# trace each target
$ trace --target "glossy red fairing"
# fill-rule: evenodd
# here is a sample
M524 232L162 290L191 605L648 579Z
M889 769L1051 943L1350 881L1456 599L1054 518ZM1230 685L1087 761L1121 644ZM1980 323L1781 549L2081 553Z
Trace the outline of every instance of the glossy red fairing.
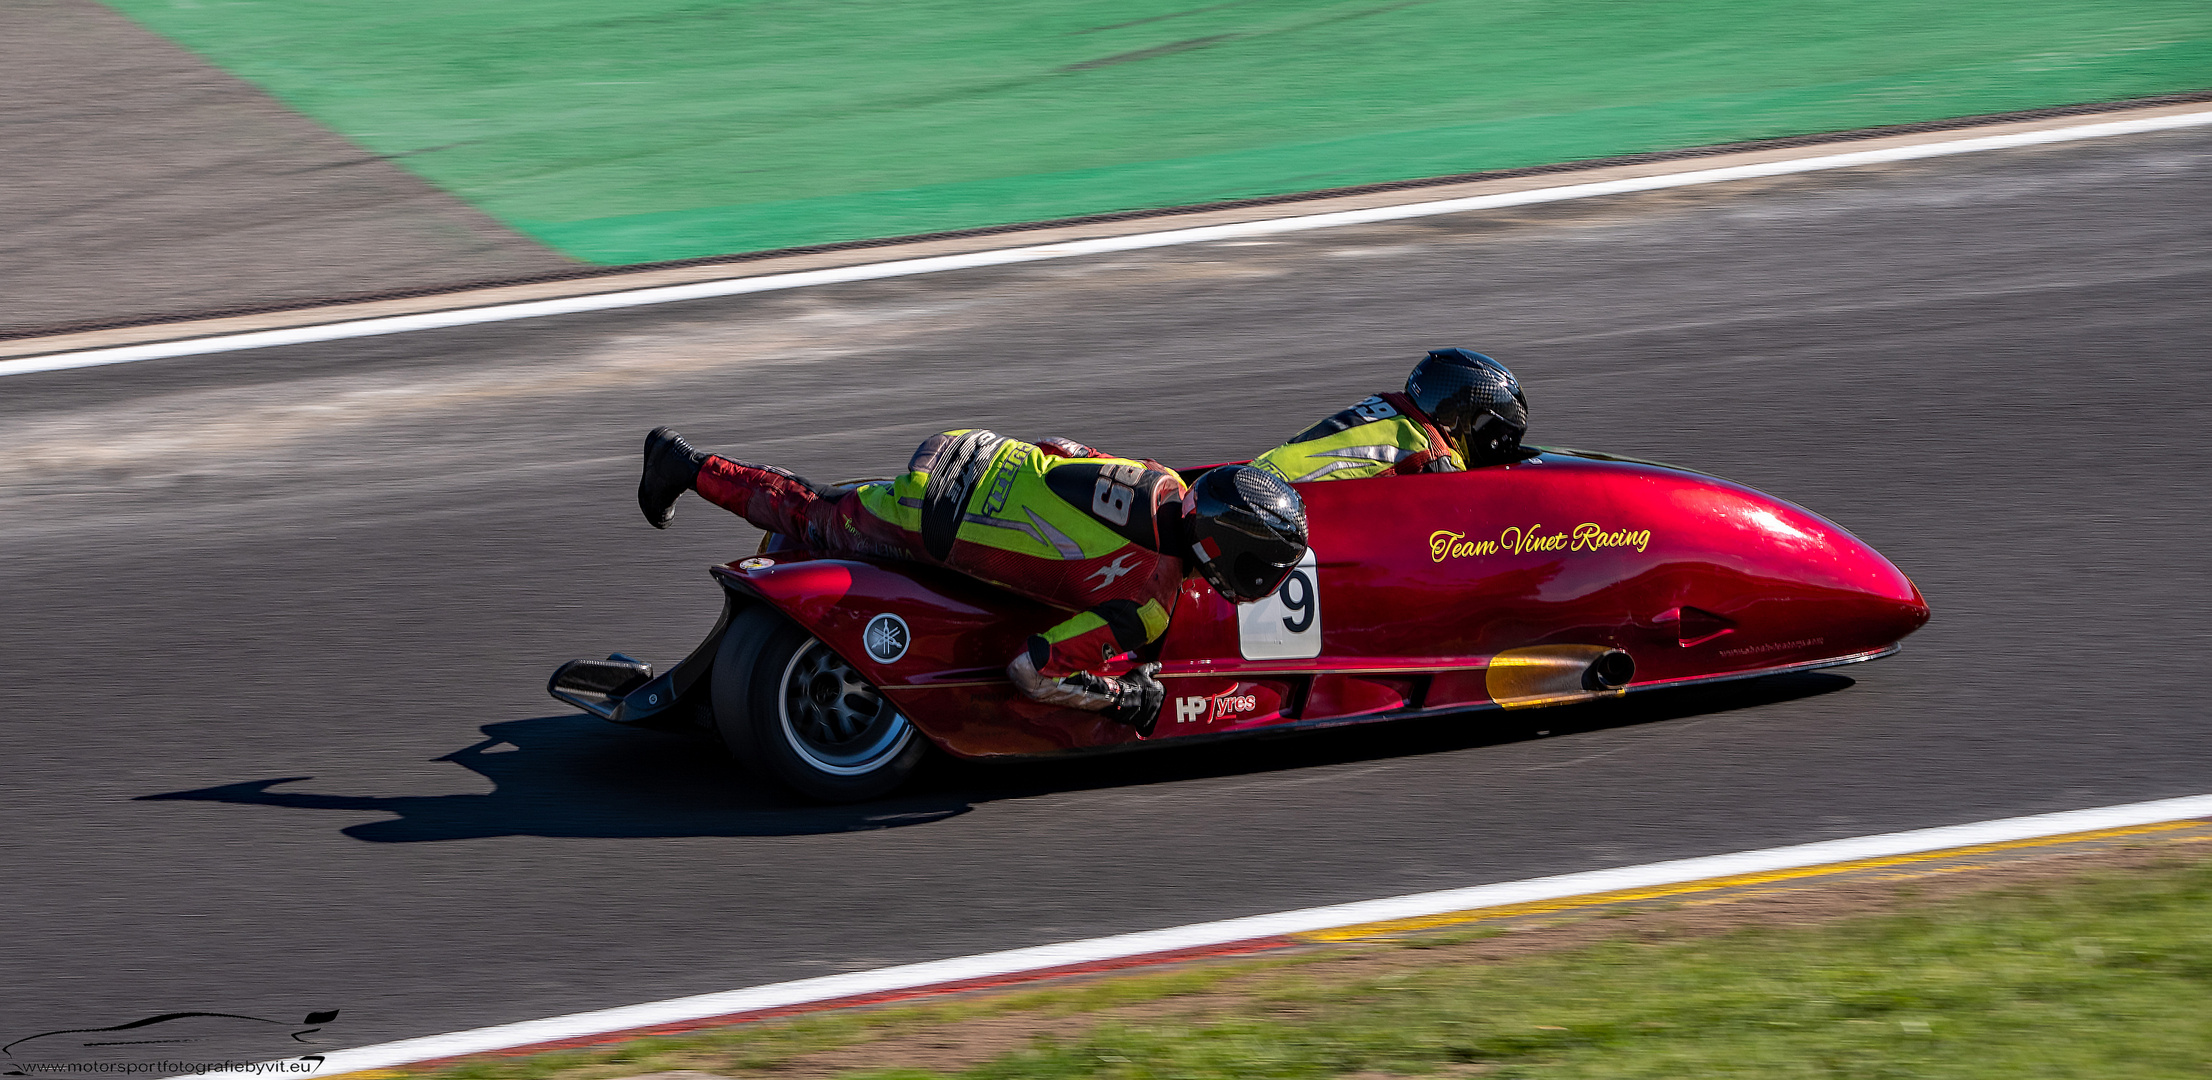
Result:
M1659 465L1549 450L1524 462L1467 472L1300 485L1308 512L1319 608L1293 610L1310 658L1246 659L1272 651L1239 629L1238 609L1195 578L1187 581L1158 657L1168 698L1154 740L1494 706L1485 679L1491 658L1508 650L1547 645L1607 646L1627 651L1635 661L1634 689L1842 663L1879 656L1926 621L1930 611L1915 585L1884 557L1820 516L1727 481ZM1091 714L1040 705L1019 694L1002 672L1026 638L1066 615L954 574L905 564L873 564L786 550L771 553L772 565L716 567L718 578L781 609L856 666L940 747L962 756L1052 753L1135 741L1134 732ZM884 612L898 615L911 628L911 646L891 663L878 662L861 643L864 626Z

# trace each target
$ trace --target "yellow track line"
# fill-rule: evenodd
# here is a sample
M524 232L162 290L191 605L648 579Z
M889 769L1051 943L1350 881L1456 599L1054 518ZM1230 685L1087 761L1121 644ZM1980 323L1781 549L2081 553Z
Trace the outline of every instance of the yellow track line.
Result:
M2085 832L1792 869L1707 879L1661 887L1618 891L1349 926L1292 935L1298 940L1316 943L1340 943L1485 921L1567 911L1630 902L1645 901L1748 886L1821 877L2039 847L2051 847L2198 828L2205 822L2189 820Z

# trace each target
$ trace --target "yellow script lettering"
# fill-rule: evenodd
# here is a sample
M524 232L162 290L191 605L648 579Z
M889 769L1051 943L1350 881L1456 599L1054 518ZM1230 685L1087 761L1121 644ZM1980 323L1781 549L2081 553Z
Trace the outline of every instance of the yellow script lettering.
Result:
M1438 530L1429 536L1429 547L1432 557L1432 561L1441 562L1451 553L1454 545L1463 538L1465 534L1444 530Z
M1622 529L1609 531L1596 522L1585 522L1561 532L1543 535L1540 523L1525 527L1509 526L1501 531L1497 540L1467 540L1464 533L1448 530L1439 530L1431 534L1428 540L1432 561L1505 553L1573 551L1594 551L1616 547L1631 547L1639 553L1646 551L1652 538L1651 530Z

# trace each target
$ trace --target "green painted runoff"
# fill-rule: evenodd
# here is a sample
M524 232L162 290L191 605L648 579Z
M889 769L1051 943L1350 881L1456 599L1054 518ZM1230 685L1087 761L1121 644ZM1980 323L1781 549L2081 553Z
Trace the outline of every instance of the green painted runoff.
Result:
M927 0L107 0L113 7L256 84L294 108L555 248L591 263L624 264L1273 194L1756 138L2212 87L2212 6L2201 0L1867 0L1356 0L1004 0L995 4Z

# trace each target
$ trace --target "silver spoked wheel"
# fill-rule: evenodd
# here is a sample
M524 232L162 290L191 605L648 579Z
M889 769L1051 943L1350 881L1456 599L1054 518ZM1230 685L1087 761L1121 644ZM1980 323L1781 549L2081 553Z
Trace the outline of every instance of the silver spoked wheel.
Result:
M782 674L777 694L782 731L788 746L812 767L837 776L856 776L871 772L896 759L914 737L914 727L871 685L833 651L811 638L791 657Z

